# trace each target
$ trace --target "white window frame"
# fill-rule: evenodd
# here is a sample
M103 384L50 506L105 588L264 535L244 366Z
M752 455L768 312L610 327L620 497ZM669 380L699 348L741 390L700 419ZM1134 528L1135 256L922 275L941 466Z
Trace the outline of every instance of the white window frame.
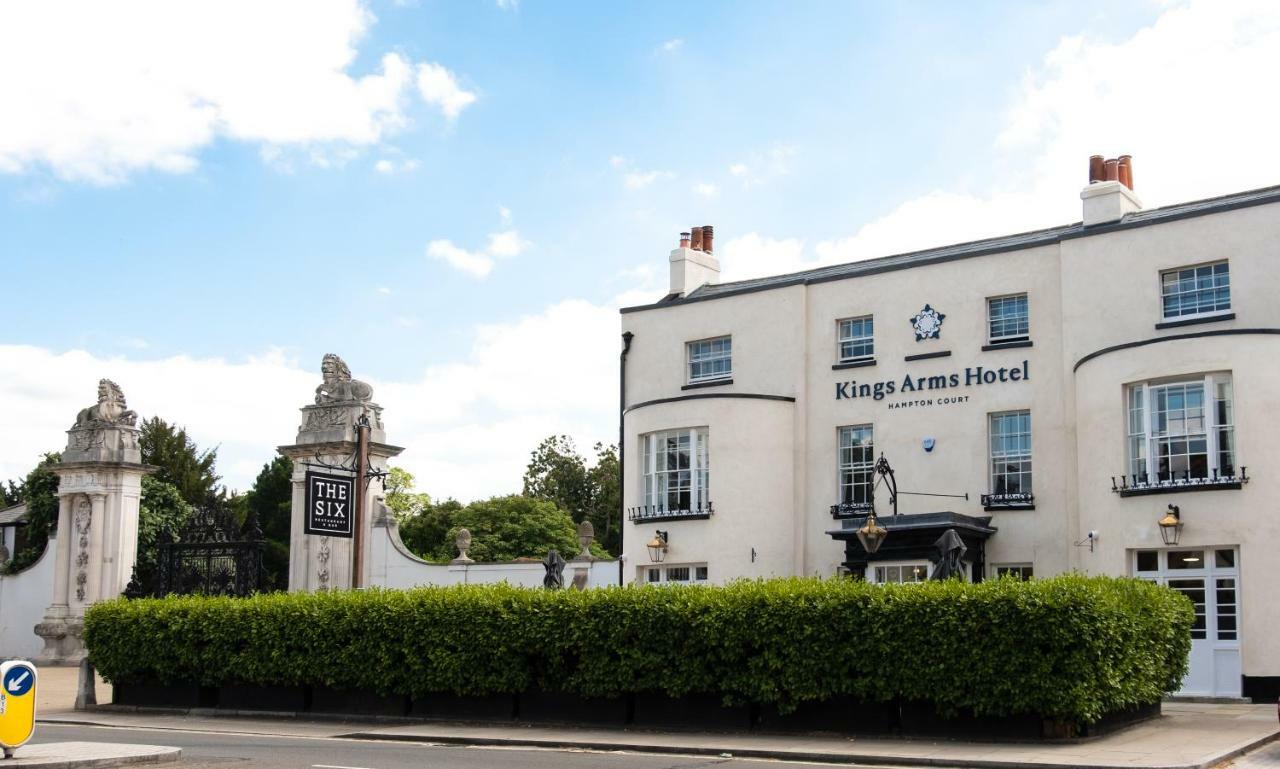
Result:
M837 427L837 505L860 505L863 501L870 502L874 487L874 468L875 464L874 445L874 426L870 424L861 424ZM867 489L866 500L860 501L853 499L846 500L844 477L847 471L855 478L862 473L867 477L864 483ZM864 451L857 443L845 447L846 435L854 436L861 430L866 431L870 440ZM865 454L865 461L860 461L852 455L860 451ZM846 447L850 454L850 462L846 462ZM856 481L848 485L852 489L859 485Z
M1235 433L1235 401L1232 372L1213 372L1208 374L1166 378L1130 384L1126 387L1125 404L1126 444L1125 448L1126 462L1130 474L1137 475L1136 482L1143 483L1142 473L1146 474L1146 483L1169 483L1183 480L1170 472L1169 479L1159 479L1159 456L1156 450L1157 441L1170 435L1156 435L1157 417L1152 398L1154 391L1171 386L1195 384L1201 386L1204 396L1202 404L1206 451L1207 457L1205 478L1210 479L1235 476L1239 468L1238 445ZM1221 464L1221 433L1225 429L1230 435L1232 462L1228 476ZM1218 411L1218 384L1227 385L1229 423L1220 421ZM1135 396L1140 397L1141 414L1135 413ZM1140 448L1145 456L1137 456L1134 448Z
M865 581L875 584L913 584L928 581L933 565L927 560L877 561L868 563L866 568ZM892 580L882 581L878 580L876 571L878 568L887 570L892 569L898 569L901 575L901 569L908 568L924 571L917 571L918 579L908 580Z
M641 436L641 494L645 506L666 512L709 510L709 431L707 427L694 427L648 433ZM658 467L659 457L669 455L668 451L660 451L660 441L666 441L673 438L678 441L682 438L688 441L689 460L687 471L689 475L689 506L674 508L668 505L672 491L670 481L663 476L677 475L675 493L679 494L682 487L678 475L683 470L678 466L674 469Z
M732 335L727 335L708 338L686 342L686 376L689 384L719 381L732 378L733 374L732 353ZM709 364L723 360L728 360L727 370L695 375L694 370L695 364ZM694 353L697 345L713 345L718 342L725 342L725 347L723 351L709 351L705 353Z
M870 361L875 359L874 336L874 315L867 315L850 317L837 320L837 359L839 363ZM866 345L869 350L865 354L846 356L844 352L846 344L859 345ZM859 335L846 334L845 325L849 324L851 333L855 322L865 322L862 326L862 330L866 331L865 325L870 323L870 332Z
M1026 341L1030 339L1030 313L1029 298L1026 292L987 297L987 329L988 343L993 344ZM997 336L994 332L994 326L997 319L992 317L992 309L995 304L1017 299L1021 299L1026 310L1025 321L1025 329L1016 329L1014 334L1002 334ZM1003 316L999 319L1003 321Z
M1016 410L988 413L988 481L991 495L1002 495L1015 493L1026 494L1034 494L1033 430L1031 422L1031 414L1029 409ZM1025 433L1027 440L1026 452L1019 450L1009 451L1002 448L998 450L995 444L996 438L995 426L998 419L1025 415L1027 420L1027 429ZM1024 461L1031 467L1026 471L1027 479L1026 488L1019 487L1018 492L1011 492L1006 488L1002 490L998 488L997 477L1012 475L1006 472L997 473L997 462L1025 457ZM1020 437L1024 433L1016 432L1014 433L1001 433L1002 437ZM1021 470L1017 475L1022 476Z
M641 585L693 584L709 584L709 570L706 562L697 562L695 563L651 564L640 566L638 580ZM671 570L688 569L688 579L669 579ZM704 570L703 576L699 577L699 569ZM653 579L655 574L658 579Z
M1020 579L1024 580L1034 579L1035 577L1033 564L1028 562L1021 562L1019 563L1005 563L993 564L991 573L993 578L1000 578L1002 570L1007 572L1016 570Z
M1232 310L1229 259L1216 260L1161 270L1158 277L1160 284L1161 319L1165 322L1174 322L1208 318L1229 314ZM1220 287L1216 285L1216 270L1212 269L1219 266L1225 267L1226 306L1197 312L1169 314L1165 301L1171 296L1181 297L1207 291L1217 292ZM1197 271L1204 268L1211 268L1211 275L1214 285L1204 289L1197 285L1188 291L1178 291L1166 293L1166 277L1177 275L1185 271ZM1198 283L1199 277L1193 277L1193 282Z

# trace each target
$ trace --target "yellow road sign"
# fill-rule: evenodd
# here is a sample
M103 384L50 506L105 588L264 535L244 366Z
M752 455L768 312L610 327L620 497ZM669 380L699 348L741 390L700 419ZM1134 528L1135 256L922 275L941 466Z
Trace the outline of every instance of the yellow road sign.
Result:
M26 661L12 660L0 664L0 745L7 754L13 749L25 744L33 735L36 706L36 686L37 672L35 666Z

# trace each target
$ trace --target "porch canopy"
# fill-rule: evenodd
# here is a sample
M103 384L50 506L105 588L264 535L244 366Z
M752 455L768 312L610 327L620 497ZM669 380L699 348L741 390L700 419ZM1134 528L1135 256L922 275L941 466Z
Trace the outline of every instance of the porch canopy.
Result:
M967 549L964 560L971 564L972 581L981 581L985 566L985 541L998 530L990 525L991 516L976 517L947 511L939 512L877 516L877 520L888 532L884 541L875 554L868 554L856 535L857 530L866 522L866 515L841 520L841 527L827 532L833 539L845 541L845 559L842 565L858 576L863 574L868 564L880 561L914 561L927 560L932 564L937 562L939 555L935 542L949 529L954 529Z

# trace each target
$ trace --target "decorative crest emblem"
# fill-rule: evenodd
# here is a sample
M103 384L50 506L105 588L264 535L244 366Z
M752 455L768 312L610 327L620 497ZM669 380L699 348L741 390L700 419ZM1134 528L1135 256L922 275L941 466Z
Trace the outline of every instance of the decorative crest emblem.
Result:
M946 316L934 309L927 303L922 310L910 319L915 333L917 342L930 338L939 339L942 323Z

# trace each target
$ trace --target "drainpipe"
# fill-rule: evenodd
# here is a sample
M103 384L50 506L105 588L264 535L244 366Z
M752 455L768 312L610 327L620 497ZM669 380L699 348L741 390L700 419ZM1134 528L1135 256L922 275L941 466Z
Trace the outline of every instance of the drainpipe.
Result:
M625 562L622 556L624 552L626 518L625 513L625 441L624 422L626 406L626 366L627 356L634 336L632 332L627 331L622 334L623 347L620 356L619 434L618 449L618 476L620 508L619 513L619 545L620 551L618 573L619 586L625 585L624 576Z

